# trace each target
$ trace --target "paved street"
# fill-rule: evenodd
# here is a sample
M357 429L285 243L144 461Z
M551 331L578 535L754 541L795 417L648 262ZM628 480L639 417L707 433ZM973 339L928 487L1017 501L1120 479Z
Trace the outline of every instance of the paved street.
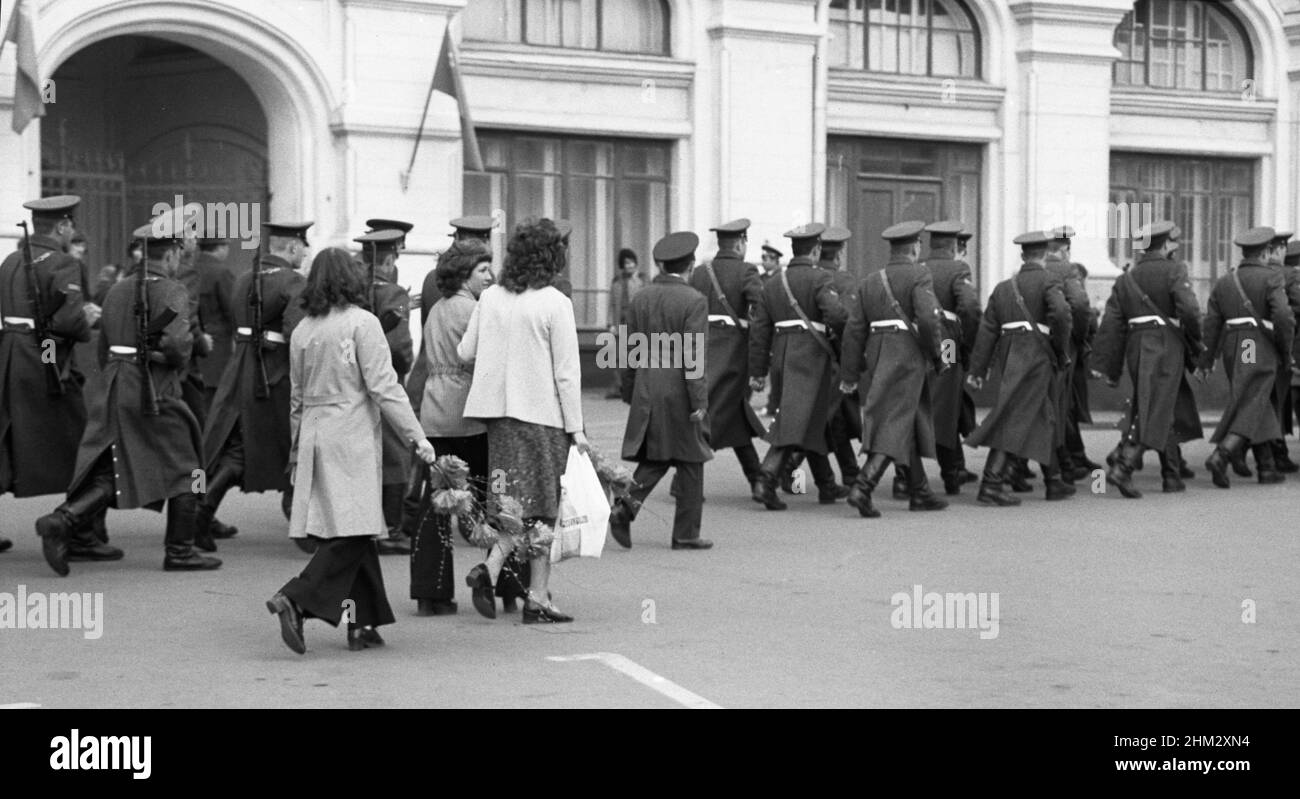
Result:
M878 490L879 520L863 520L848 505L818 506L814 496L795 497L786 513L768 513L752 502L735 458L726 452L706 468L705 532L718 546L706 553L670 551L667 482L658 489L633 529L635 548L626 552L610 541L602 559L564 562L552 577L557 604L578 619L572 625L523 627L517 616L488 621L474 612L461 577L481 556L463 544L456 552L459 616L417 619L407 593L407 560L384 558L385 574L399 623L385 629L386 649L347 652L343 632L309 620L307 656L289 653L263 603L307 559L288 540L276 496L231 494L220 516L241 529L238 539L221 544L225 567L211 574L171 574L161 571L163 516L139 511L109 514L110 531L128 558L114 564L74 564L70 578L57 579L43 562L32 525L57 499L1 500L0 528L16 545L0 558L0 592L104 592L103 635L88 641L80 630L0 630L0 706L27 703L48 707L352 707L674 707L709 704L725 707L813 706L1218 707L1300 705L1300 543L1295 532L1300 480L1274 487L1238 480L1230 492L1211 487L1202 465L1209 446L1199 441L1186 452L1198 475L1184 496L1161 496L1154 455L1137 481L1148 497L1140 501L1083 494L1063 504L1042 502L1041 485L1019 510L976 507L973 485L945 513L913 514ZM924 591L998 594L998 637L983 641L978 629L894 629L891 595ZM586 393L590 434L605 451L617 453L625 405L602 399L603 391ZM1112 430L1086 432L1089 453L1098 459L1115 443ZM1242 622L1245 600L1254 600L1256 623ZM554 660L599 652L621 658Z

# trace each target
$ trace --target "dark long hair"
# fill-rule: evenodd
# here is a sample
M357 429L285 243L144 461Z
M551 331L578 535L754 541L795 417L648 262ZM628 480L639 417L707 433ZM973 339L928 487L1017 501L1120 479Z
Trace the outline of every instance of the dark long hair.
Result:
M300 302L308 315L315 317L327 315L332 308L344 308L349 305L366 306L366 286L350 253L344 249L332 247L321 251L314 258Z
M491 250L485 242L477 239L467 239L454 243L439 256L435 274L436 286L443 297L450 297L457 293L478 265L492 259Z
M554 278L566 267L566 250L561 233L552 220L545 218L538 220L530 218L518 224L515 228L507 245L507 254L499 283L513 293L521 293L529 288L538 289L552 285Z

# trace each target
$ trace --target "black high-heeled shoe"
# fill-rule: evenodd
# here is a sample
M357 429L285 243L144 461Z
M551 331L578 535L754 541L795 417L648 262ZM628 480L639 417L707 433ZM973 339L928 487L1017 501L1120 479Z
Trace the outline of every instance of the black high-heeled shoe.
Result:
M472 603L476 610L483 616L490 619L496 619L496 610L494 592L494 587L488 573L486 565L481 563L472 568L466 575L465 582L472 590Z
M568 623L573 621L573 617L562 613L552 605L541 605L529 599L523 610L522 619L523 624L535 624Z

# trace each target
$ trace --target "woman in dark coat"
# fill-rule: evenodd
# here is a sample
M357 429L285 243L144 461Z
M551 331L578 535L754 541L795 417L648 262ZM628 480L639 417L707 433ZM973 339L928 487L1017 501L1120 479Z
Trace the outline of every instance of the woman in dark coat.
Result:
M320 618L335 626L347 615L349 649L357 650L384 643L375 628L395 621L385 593L375 538L387 532L381 507L382 453L381 415L428 464L435 455L393 370L389 348L379 319L364 308L366 287L347 250L328 248L316 256L300 303L308 316L295 328L290 344L292 452L290 457L291 481L295 487L290 525L290 537L316 539L315 554L300 576L289 581L266 605L280 619L283 641L298 654L304 653L303 618Z

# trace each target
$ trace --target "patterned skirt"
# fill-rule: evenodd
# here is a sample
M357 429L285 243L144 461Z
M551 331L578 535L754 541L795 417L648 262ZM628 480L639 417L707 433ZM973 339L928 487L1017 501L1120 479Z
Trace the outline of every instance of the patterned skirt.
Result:
M563 429L530 423L507 417L487 421L488 451L488 481L490 494L506 494L518 500L522 506L524 518L545 519L547 524L553 524L559 513L560 479L566 468L570 443L569 436Z

